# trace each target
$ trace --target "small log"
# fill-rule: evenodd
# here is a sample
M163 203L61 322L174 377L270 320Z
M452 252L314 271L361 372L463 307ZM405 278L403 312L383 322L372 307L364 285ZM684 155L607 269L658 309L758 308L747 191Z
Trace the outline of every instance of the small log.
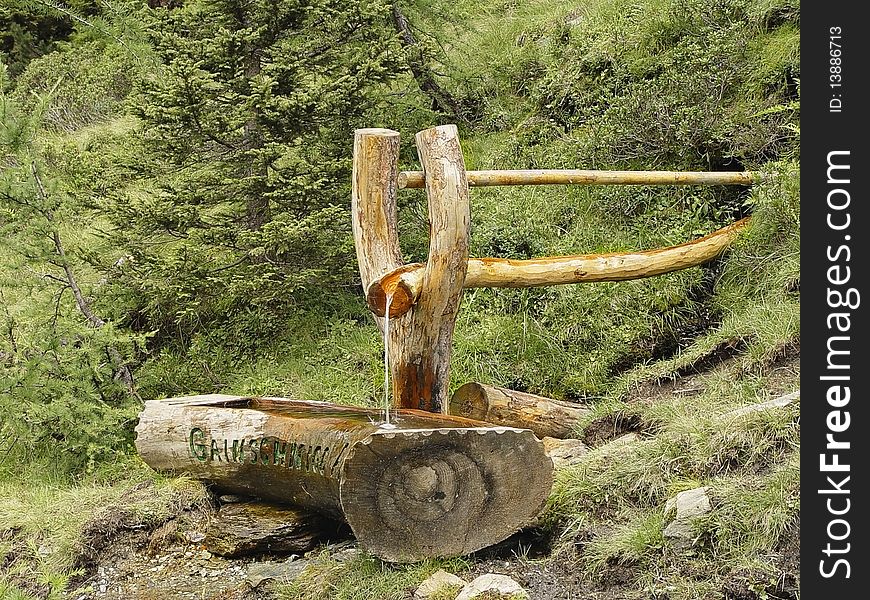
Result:
M252 496L309 509L348 523L360 544L384 560L398 562L463 555L501 541L531 521L543 505L552 484L553 463L531 431L491 425L459 417L408 410L397 410L393 428L384 427L379 410L273 398L208 395L147 401L137 426L136 448L144 461L156 470L186 474L208 482L219 491Z
M710 261L723 253L749 221L748 216L726 227L693 241L674 246L645 251L552 257L526 260L517 260L494 258L469 258L464 283L465 288L492 287L536 287L549 285L628 280L654 276L699 265ZM403 266L373 281L367 289L367 301L370 309L377 315L384 315L386 290L393 294L390 309L391 318L400 316L416 303L422 292L423 265L418 263Z
M513 390L471 382L462 386L454 392L449 404L449 414L473 419L499 425L531 429L539 438L549 437L562 439L575 437L576 430L589 413L588 409L573 404Z
M608 171L570 169L566 170L484 170L467 172L468 183L470 187L527 185L700 185L751 185L761 180L761 174L754 172L684 172L662 171ZM423 171L403 171L398 174L398 185L399 189L410 188L423 188L425 184L425 176Z

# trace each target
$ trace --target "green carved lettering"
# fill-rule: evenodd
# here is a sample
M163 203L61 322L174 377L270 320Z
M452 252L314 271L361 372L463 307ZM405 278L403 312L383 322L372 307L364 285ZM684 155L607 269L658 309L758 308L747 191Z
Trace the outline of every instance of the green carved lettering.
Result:
M295 463L298 450L297 449L297 444L294 442L290 442L288 450L287 449L286 467L290 469L295 469Z
M201 462L205 462L207 450L205 445L203 442L204 435L203 430L197 427L191 429L189 435L189 448L191 457Z
M309 451L309 447L305 444L299 444L299 469L303 471L307 471L308 469L309 456L308 455Z
M218 445L217 440L213 439L211 441L211 447L210 460L213 461L217 458L217 461L222 461L221 456L221 451Z
M326 474L326 470L328 457L329 449L328 447L324 447L321 452L319 464L319 472L322 476Z
M245 439L240 440L233 440L232 449L232 462L243 462L244 458L244 453Z
M251 454L250 463L255 464L259 461L259 449L261 440L257 439L251 439L249 442L249 449Z
M272 459L272 438L267 437L261 439L260 444L260 460L261 464L266 465L270 464Z
M346 441L342 446L342 447L337 453L334 461L330 469L330 473L334 473L337 468L341 458L343 454L349 446L349 445Z
M329 447L324 447L321 456L321 474L327 475L328 462L327 462L329 455Z
M319 446L315 446L313 451L311 453L311 470L315 473L323 474L322 468L323 462L323 458L320 454L324 450Z
M286 442L275 439L273 442L273 458L272 465L283 465L286 456L287 444Z

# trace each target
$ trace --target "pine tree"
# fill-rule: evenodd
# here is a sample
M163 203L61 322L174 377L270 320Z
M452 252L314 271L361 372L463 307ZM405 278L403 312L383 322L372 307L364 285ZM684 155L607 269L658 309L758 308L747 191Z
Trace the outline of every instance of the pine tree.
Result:
M142 84L133 108L143 125L144 153L138 158L143 190L118 198L112 209L118 227L137 234L129 249L139 268L138 292L149 301L146 310L159 327L169 320L186 332L206 324L211 317L261 307L275 315L307 287L349 286L355 276L350 230L349 195L352 132L376 103L378 85L390 80L398 69L399 52L389 25L389 9L384 2L360 0L192 0L176 11L155 10L149 31L162 67Z
M0 4L0 61L7 63L9 76L13 78L20 74L31 60L49 53L56 47L57 42L68 40L75 33L75 18L90 18L102 11L100 0L3 0Z
M45 140L40 138L42 114L50 98L42 96L32 111L23 111L6 93L6 67L0 63L0 267L0 438L8 443L2 452L23 461L38 455L46 456L59 466L76 469L111 456L131 441L130 422L139 405L132 374L133 357L143 341L118 330L96 307L79 248L70 242L71 232L83 228L88 217L72 197L56 163L47 154Z

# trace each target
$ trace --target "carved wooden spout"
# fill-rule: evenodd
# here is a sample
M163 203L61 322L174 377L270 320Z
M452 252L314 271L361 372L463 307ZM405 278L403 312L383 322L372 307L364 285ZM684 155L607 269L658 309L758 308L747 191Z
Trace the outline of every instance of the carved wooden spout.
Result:
M469 258L463 288L494 287L534 287L559 284L630 280L658 275L703 264L719 256L731 243L748 222L748 217L699 239L679 245L646 251L551 257L527 260L515 260L495 258ZM421 262L400 266L375 280L368 287L366 296L369 307L377 316L384 316L385 294L391 293L390 317L398 317L408 311L417 301L421 293L424 266Z

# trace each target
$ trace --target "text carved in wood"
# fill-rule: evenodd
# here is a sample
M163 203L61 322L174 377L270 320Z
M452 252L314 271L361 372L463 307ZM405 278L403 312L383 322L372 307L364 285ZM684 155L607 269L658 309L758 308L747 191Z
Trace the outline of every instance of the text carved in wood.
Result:
M293 440L283 440L275 436L245 439L220 439L210 436L201 427L192 427L188 436L188 445L190 457L202 463L220 462L283 467L303 472L333 477L342 457L350 446L348 442L342 443L337 449Z

